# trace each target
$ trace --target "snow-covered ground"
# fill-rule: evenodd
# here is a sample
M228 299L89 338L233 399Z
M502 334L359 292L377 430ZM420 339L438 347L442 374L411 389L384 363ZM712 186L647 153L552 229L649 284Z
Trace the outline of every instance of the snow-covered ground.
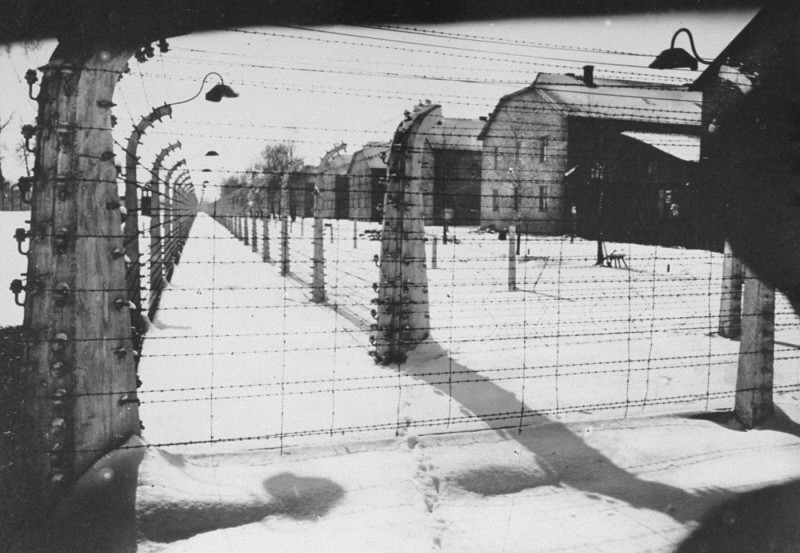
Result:
M380 243L362 234L375 226L357 224L357 247L353 246L353 222L329 221L325 238L327 306L310 302L311 222L294 222L291 241L292 277L286 277L206 215L200 214L146 337L140 366L143 440L102 460L85 478L90 495L131 478L131 456L143 456L136 472L135 510L138 550L147 553L242 551L451 551L455 552L604 551L670 551L693 529L702 514L737 492L799 478L800 410L797 321L782 297L778 302L775 378L780 415L770 426L748 433L714 410L731 408L739 344L716 336L722 256L706 252L612 244L607 247L625 252L630 270L594 266L595 243L565 238L527 237L518 263L518 291L508 292L507 243L475 229L457 229L458 244L438 245L437 269L429 268L432 336L400 366L379 366L372 362L367 332ZM70 508L63 524L94 536L84 508ZM269 222L272 260L278 259L278 225ZM110 534L105 521L95 534ZM442 230L429 228L431 238Z
M731 408L739 344L716 336L722 255L699 251L609 244L609 249L624 250L630 270L594 266L595 242L531 236L524 241L518 267L518 291L508 292L507 243L488 233L458 228L458 243L438 244L437 268L429 270L432 334L401 366L374 366L366 330L378 270L373 260L381 242L360 236L354 248L352 221L330 221L325 238L327 307L310 302L312 242L310 221L293 223L290 247L292 278L280 277L278 263L268 263L207 216L201 214L146 340L140 367L142 414L151 443L238 449L392 437L401 432L426 433L521 427L544 420L568 421ZM776 388L780 393L796 391L800 377L797 359L798 327L787 303L780 297L777 309ZM279 256L279 223L269 222L272 260Z

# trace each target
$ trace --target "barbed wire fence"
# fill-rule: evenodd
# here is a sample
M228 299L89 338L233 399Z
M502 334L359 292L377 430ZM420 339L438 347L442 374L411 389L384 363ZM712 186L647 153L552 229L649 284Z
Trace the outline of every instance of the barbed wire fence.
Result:
M461 176L438 175L421 159L429 153L423 124L439 105L425 104L401 123L387 149L380 190L382 223L349 213L341 218L321 204L336 202L336 193L323 179L342 175L328 168L260 174L283 179L276 191L244 168L217 168L215 177L246 177L242 184L210 185L219 200L200 204L192 172L173 153L181 146L168 128L147 131L164 147L151 168L118 139L114 146L142 175L121 174L97 183L125 189L120 234L98 236L70 230L70 245L101 237L119 239L124 247L111 250L113 259L125 258L125 289L82 287L39 289L32 277L17 291L68 302L77 296L111 291L129 312L140 380L135 386L77 393L68 385L23 400L54 402L54 410L102 396L140 405L146 436L157 446L283 447L319 441L499 429L521 429L547 421L731 409L738 394L761 387L736 381L741 362L753 354L775 371L772 391L794 395L800 388L798 322L787 300L778 293L773 308L734 305L754 289L769 302L769 294L747 270L725 268L735 259L706 233L699 213L666 244L662 232L677 224L665 211L652 235L633 233L629 207L607 187L605 204L598 188L601 177L582 170L584 202L598 207L569 218L569 205L579 200L562 190L541 189L570 170L568 151L552 148L550 167L516 168L517 185L480 168L477 187L464 192ZM258 122L234 130L213 122L193 121L197 134L214 140L253 141L286 128ZM631 116L653 123L681 124L697 112L689 103L666 110L619 106L608 117ZM464 202L491 216L492 224L451 224L433 208ZM619 82L608 95L656 100L680 77L658 77L644 94L641 87ZM56 350L98 340L116 347L126 336L62 336L27 337ZM401 92L318 86L302 88L306 92L410 100ZM750 322L766 320L776 332L756 348L734 340ZM509 110L512 117L558 115L551 102L524 99ZM541 144L499 146L491 155L542 157ZM526 230L521 205L529 206L539 221L558 230L544 234ZM539 60L536 66L566 71L587 60ZM31 228L26 238L60 242L60 230ZM439 55L488 62L501 59L463 51ZM446 101L463 106L481 105L480 96L453 96ZM178 73L151 73L142 68L137 75L168 80L188 78ZM560 127L544 123L537 128L556 144ZM684 137L662 139L656 146L687 147ZM284 86L258 78L250 84L258 90ZM308 214L309 181L316 185L315 208ZM350 190L349 206L371 203ZM631 67L612 70L617 78L638 74ZM435 75L395 74L424 81ZM502 131L495 138L513 140L516 134ZM232 52L201 52L225 57L231 63ZM323 125L298 130L340 130ZM651 198L669 210L668 198ZM249 63L251 69L268 69L267 64ZM603 161L609 165L622 160L609 155ZM412 45L386 47L400 53ZM80 132L109 129L77 126ZM532 61L503 59L514 66ZM59 451L46 452L56 465ZM574 103L577 112L592 105ZM661 217L652 210L643 217Z

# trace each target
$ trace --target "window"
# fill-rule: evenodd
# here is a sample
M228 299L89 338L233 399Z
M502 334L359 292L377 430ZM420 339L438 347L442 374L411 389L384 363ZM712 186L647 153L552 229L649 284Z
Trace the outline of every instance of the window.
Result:
M499 210L499 191L495 189L492 194L492 211L494 212L498 212Z
M494 145L493 149L492 160L492 169L496 169L498 165L498 147Z
M540 147L539 157L541 162L547 161L549 154L549 137L546 136L541 138Z
M547 211L548 207L548 186L539 186L539 198L538 207L539 211Z

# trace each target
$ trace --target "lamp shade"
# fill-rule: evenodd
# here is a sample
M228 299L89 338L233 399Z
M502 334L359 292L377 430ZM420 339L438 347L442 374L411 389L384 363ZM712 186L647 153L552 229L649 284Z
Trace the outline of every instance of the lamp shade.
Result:
M208 91L205 96L206 100L212 102L220 102L222 98L235 98L239 95L233 91L229 86L222 84L218 84Z
M661 52L649 66L651 69L675 69L685 67L694 71L698 69L698 60L682 48L670 48Z

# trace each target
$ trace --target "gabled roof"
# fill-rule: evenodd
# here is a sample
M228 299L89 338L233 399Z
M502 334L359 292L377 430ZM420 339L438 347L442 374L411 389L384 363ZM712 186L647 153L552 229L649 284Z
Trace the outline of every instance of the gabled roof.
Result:
M478 138L482 140L504 105L514 98L539 93L549 105L550 109L557 110L565 116L610 120L643 122L657 124L700 125L702 98L701 93L690 91L687 86L678 86L612 79L595 78L592 85L586 85L581 76L540 73L530 86L502 97L487 121ZM532 99L531 109L541 107L542 99Z
M443 118L440 125L435 126L433 131L428 138L428 143L435 149L468 150L477 151L481 149L478 137L484 125L482 121L475 119L451 118Z
M622 132L623 135L653 147L669 155L684 161L695 162L699 162L700 156L700 137L695 135L665 133L631 132Z

